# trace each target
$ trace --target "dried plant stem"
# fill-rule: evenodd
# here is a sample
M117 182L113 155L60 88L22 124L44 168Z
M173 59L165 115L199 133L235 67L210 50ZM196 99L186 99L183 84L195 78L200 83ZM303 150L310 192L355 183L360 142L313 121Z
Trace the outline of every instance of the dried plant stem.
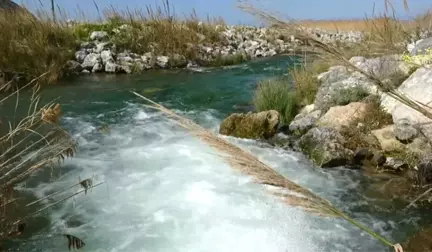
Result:
M171 119L194 135L198 137L210 146L221 152L220 156L226 160L230 164L233 169L239 170L245 174L253 177L256 183L275 186L283 191L275 192L270 192L274 195L280 197L282 201L289 205L302 208L308 212L320 215L341 217L369 234L387 246L394 247L396 251L401 251L400 244L394 244L387 239L351 218L335 207L328 201L318 196L309 190L304 188L292 181L286 178L264 163L260 161L254 156L229 142L221 138L190 120L183 117L155 102L133 91L132 93L153 105L147 105L145 106L161 111Z

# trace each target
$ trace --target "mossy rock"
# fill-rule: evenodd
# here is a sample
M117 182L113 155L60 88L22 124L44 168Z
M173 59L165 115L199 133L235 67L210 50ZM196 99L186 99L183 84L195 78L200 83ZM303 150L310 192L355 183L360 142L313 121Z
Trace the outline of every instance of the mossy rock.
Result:
M278 112L274 110L270 110L257 113L250 112L246 114L240 113L236 113L232 114L228 117L221 123L219 133L225 135L237 137L241 138L256 139L268 139L275 135L280 121L280 116Z

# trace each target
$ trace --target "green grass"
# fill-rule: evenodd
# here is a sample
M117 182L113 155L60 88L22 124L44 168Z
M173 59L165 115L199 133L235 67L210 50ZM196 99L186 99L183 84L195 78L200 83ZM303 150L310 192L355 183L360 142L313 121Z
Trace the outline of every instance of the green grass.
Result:
M257 89L255 93L253 101L254 105L258 111L275 110L279 112L281 117L282 123L287 124L291 121L297 112L296 93L292 88L289 81L285 79L268 79L259 82Z

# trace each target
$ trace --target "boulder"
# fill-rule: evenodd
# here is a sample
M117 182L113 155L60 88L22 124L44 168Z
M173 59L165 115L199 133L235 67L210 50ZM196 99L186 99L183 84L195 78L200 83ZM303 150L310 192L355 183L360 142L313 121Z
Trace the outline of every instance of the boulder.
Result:
M379 143L381 148L384 152L395 152L403 150L404 147L402 143L396 139L394 132L394 125L390 125L380 129L371 131L373 132L371 133L375 136Z
M114 62L113 56L111 51L109 50L103 50L100 55L101 57L102 63L105 64L110 61L110 62Z
M381 105L386 110L392 114L393 120L395 122L399 122L404 121L417 128L427 139L432 140L432 120L421 113L415 110L387 95L383 93ZM418 102L425 104L432 104L432 68L422 67L416 71L406 80L402 84L398 89L398 91Z
M321 115L321 110L317 110L312 112L304 114L298 114L292 121L289 126L289 130L295 134L298 135L302 135L304 134L312 128L313 128L320 117Z
M353 165L361 166L370 168L374 168L379 167L385 164L387 159L387 158L382 152L376 151L371 150L366 148L364 148L357 150L357 151L354 155L352 162Z
M101 62L101 59L100 54L93 53L89 53L85 58L82 64L83 69L92 70L95 65Z
M416 42L414 46L410 52L411 55L419 55L428 54L428 50L432 49L432 37L429 37Z
M344 147L345 141L342 135L334 129L330 128L322 127L318 127L310 130L304 135L300 138L299 145L300 149L306 154L313 160L315 164L321 167L331 167L342 166L348 164L352 160L353 156L353 152L349 150Z
M107 38L108 37L108 33L104 31L93 31L90 36L90 39L93 40L103 40Z
M367 112L368 104L359 102L354 102L344 106L339 106L331 107L324 116L321 117L318 121L318 125L322 126L327 127L333 128L339 131L344 127L351 126L355 121L360 119L364 119L365 115Z
M167 68L169 67L169 63L170 59L168 56L158 56L156 59L156 65L161 68Z
M105 68L105 72L108 73L116 73L117 71L118 66L117 65L116 63L109 61L107 63L106 61Z
M411 124L409 120L405 119L398 120L400 121L395 122L394 129L395 138L402 142L410 142L415 138L418 136L418 130Z
M107 50L111 48L112 44L113 43L107 42L101 42L96 44L96 48L94 50L95 53L100 53L104 50Z
M229 116L221 123L219 132L220 134L232 136L241 138L260 139L268 139L275 135L280 121L280 116L278 112L274 110L270 110L257 113L250 112L246 114L240 113L234 113Z
M81 72L83 68L82 67L80 63L76 61L70 60L69 59L66 63L66 67L68 70L68 71L72 72L77 73Z
M392 157L388 157L383 165L383 168L390 171L395 172L400 172L404 170L409 168L409 166L404 160L397 158Z
M384 56L375 58L367 59L363 57L359 56L354 57L350 59L350 62L354 64L354 65L367 73L371 74L377 77L381 80L387 79L392 77L396 75L409 76L410 68L409 64L404 62L402 55L388 55Z
M92 71L94 73L98 72L102 72L104 69L103 65L101 64L103 63L99 63L99 62L97 63L93 66Z

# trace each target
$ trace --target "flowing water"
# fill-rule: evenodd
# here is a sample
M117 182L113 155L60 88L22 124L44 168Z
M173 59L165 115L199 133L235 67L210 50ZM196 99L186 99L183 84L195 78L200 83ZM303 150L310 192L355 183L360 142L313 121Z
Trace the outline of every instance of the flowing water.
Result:
M35 233L37 238L65 232L79 237L87 243L83 251L105 252L216 252L231 251L242 252L377 251L389 251L382 244L342 220L312 216L282 203L266 193L263 186L254 184L251 179L232 170L229 165L217 156L215 151L169 121L161 114L143 106L143 102L128 91L135 90L216 132L221 121L228 113L246 109L258 79L285 73L292 60L286 57L278 57L232 67L212 69L202 72L194 72L177 70L149 72L139 76L127 76L93 75L79 78L45 90L44 99L49 100L59 96L64 109L63 124L79 142L79 155L61 165L59 178L53 183L29 183L22 189L41 197L85 178L93 178L96 183L102 181L106 183L59 205L44 214ZM323 196L365 224L392 240L402 239L416 221L393 211L374 206L369 198L361 193L368 186L360 172L343 169L321 170L315 168L302 154L277 148L256 141L228 138L231 142L249 151L287 177ZM20 243L18 251L68 251L66 239L31 239ZM97 129L104 125L109 125L108 133Z

